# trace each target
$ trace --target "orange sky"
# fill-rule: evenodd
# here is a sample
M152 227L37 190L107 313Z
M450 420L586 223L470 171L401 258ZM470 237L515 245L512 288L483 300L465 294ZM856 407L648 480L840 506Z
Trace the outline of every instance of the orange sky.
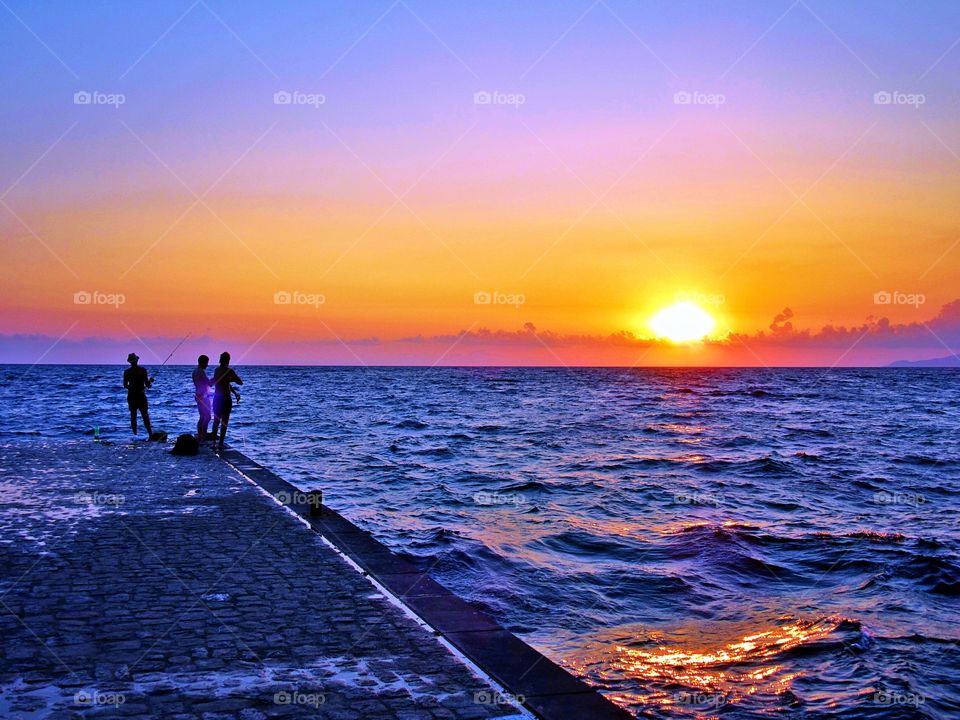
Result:
M11 339L9 359L28 361L32 349L15 350L18 334L78 340L176 339L189 331L238 348L264 342L262 361L336 361L327 351L291 351L295 343L376 338L383 346L369 360L388 363L412 358L396 341L411 337L455 336L464 330L519 331L527 323L555 336L650 335L649 316L682 296L697 299L717 319L716 339L764 332L781 309L792 308L795 331L859 325L881 317L903 324L927 322L957 296L960 132L953 106L957 59L949 55L921 76L943 50L934 11L923 29L926 54L882 33L858 38L856 14L828 19L851 36L840 43L801 11L786 18L722 77L715 69L733 62L772 21L759 5L747 3L715 21L737 30L689 56L679 29L654 34L664 68L601 15L587 17L526 74L521 73L549 44L530 38L531 53L500 60L494 47L461 36L472 21L430 6L451 39L427 44L407 23L385 21L326 75L257 30L253 17L234 18L259 46L262 68L234 38L199 18L186 19L178 51L161 43L120 81L135 47L87 48L50 17L27 17L58 40L76 81L30 36L4 26L21 70L36 62L34 83L17 106L4 111L11 124L3 142L5 192L0 207L0 331ZM737 352L654 348L648 363L748 363L741 342L728 341ZM119 108L73 105L65 91L90 86L123 91L128 99ZM919 343L855 356L867 364L956 346L932 335ZM557 362L629 364L636 353L594 347L563 356ZM271 93L288 86L327 93L321 107L274 105ZM920 107L875 104L873 93L888 86L928 93ZM488 86L525 94L520 106L475 105L472 92ZM493 363L528 362L532 350L493 340L482 356ZM724 94L720 107L677 104L674 93L687 86ZM75 304L74 294L83 291L123 295L119 307ZM922 295L923 303L877 305L876 292ZM324 303L277 305L274 294L297 291ZM766 349L762 362L790 364L792 351ZM846 350L820 345L815 362L827 364ZM500 293L505 304L476 304L475 294ZM896 9L884 6L877 25L899 23ZM343 52L357 38L345 29L334 38ZM450 43L464 41L460 68ZM620 56L643 64L638 76ZM426 350L412 361L432 363ZM349 22L365 28L363 12ZM411 75L396 75L401 59ZM609 53L595 52L604 37Z

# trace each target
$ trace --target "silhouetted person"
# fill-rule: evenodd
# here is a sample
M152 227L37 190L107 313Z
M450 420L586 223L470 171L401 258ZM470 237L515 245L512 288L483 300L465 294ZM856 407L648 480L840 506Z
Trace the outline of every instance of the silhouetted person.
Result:
M219 428L219 449L223 449L224 441L232 405L232 399L231 392L236 393L235 389L231 387L231 383L242 385L243 381L229 365L230 359L229 353L225 352L220 355L220 363L214 372L213 380L214 386L213 408L214 422L213 429L214 439Z
M199 418L197 426L197 438L200 443L205 440L212 414L212 407L210 397L210 390L212 384L206 372L209 362L208 356L200 355L198 359L198 366L193 370L192 378L195 388L195 398L199 414Z
M153 381L149 376L146 369L138 365L139 357L134 353L130 353L127 358L130 367L123 372L123 385L128 391L127 400L130 413L131 428L133 433L137 435L137 411L141 412L148 439L152 434L152 430L148 412L148 403L145 390L151 386Z

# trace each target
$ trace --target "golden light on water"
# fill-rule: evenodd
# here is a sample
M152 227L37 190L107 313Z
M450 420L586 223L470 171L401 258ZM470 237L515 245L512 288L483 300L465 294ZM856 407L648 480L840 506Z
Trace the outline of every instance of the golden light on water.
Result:
M677 343L697 341L706 337L713 331L716 325L714 318L696 303L688 301L683 301L674 304L657 312L650 320L650 326L658 338L664 338Z
M838 618L829 618L815 622L798 620L769 629L740 635L727 641L697 645L688 642L689 636L675 642L660 641L655 647L630 647L620 644L608 646L602 651L602 656L569 663L577 670L588 673L590 665L603 676L603 680L615 683L618 678L629 678L648 690L642 693L630 692L614 696L626 704L658 705L697 714L705 711L707 705L719 706L737 702L757 693L778 695L787 691L799 673L787 671L781 654L804 644L818 641L834 632L840 622Z

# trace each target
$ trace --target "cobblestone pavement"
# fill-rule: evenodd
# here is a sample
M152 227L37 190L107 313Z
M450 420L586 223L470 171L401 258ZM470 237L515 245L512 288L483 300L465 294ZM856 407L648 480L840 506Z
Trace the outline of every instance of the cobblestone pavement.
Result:
M305 526L208 451L193 459L169 456L169 445L24 442L0 446L0 718L151 717L254 720L273 717L352 718L485 718L517 715L514 707L478 702L492 690L425 630L383 596Z

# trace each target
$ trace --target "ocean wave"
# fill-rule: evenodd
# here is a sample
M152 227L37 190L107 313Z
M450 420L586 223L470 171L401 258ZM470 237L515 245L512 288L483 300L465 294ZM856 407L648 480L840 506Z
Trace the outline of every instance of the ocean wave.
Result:
M782 394L767 390L758 388L750 389L744 391L746 395L756 398L768 398L783 397Z
M804 436L809 436L821 438L834 438L835 436L833 432L820 428L789 426L783 426L783 429L787 431L789 435Z
M737 448L753 446L761 441L757 438L746 435L738 435L731 437L722 439L717 442L718 447L725 448Z
M555 552L584 557L610 558L620 562L642 561L646 550L644 546L609 537L600 536L595 534L579 530L569 530L541 538L533 543L535 547L545 547Z
M902 533L870 530L859 530L840 533L833 533L826 531L821 531L813 533L813 537L819 540L854 539L858 539L867 540L871 542L882 543L890 542L899 543L908 539Z
M550 491L550 487L544 483L539 481L531 480L507 485L499 488L498 491L503 493L535 491Z
M921 555L914 555L907 560L898 564L894 570L893 577L906 578L912 580L917 586L930 593L950 597L960 596L960 568L953 560L939 556Z
M446 457L454 454L450 448L446 446L435 446L426 448L410 449L406 451L410 455L434 457Z
M675 632L639 633L632 637L600 638L597 647L574 653L565 661L569 667L607 690L643 717L729 717L738 718L767 717L772 706L779 715L791 706L812 717L822 715L815 707L821 703L819 697L805 692L803 685L793 685L790 668L825 663L836 664L838 655L844 662L870 650L875 641L857 619L840 616L823 616L812 619L783 618L775 624L764 623L749 628L737 624L724 631L723 626L715 626L707 636L680 629ZM856 696L862 692L862 682L849 683L849 692ZM623 668L627 679L607 671L608 667ZM838 692L825 697L835 702Z
M480 425L473 428L476 432L488 434L495 434L499 433L505 429L505 427L500 425L492 424L483 424L485 425Z
M943 466L952 465L956 464L956 459L940 458L922 454L907 454L900 457L895 457L893 461L900 464L906 464L924 466L932 466L936 465Z
M798 474L797 470L791 466L789 462L767 455L746 460L728 460L724 459L708 460L692 463L695 469L702 472L709 473L731 472L756 477L781 477L794 476Z

